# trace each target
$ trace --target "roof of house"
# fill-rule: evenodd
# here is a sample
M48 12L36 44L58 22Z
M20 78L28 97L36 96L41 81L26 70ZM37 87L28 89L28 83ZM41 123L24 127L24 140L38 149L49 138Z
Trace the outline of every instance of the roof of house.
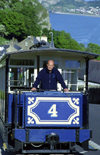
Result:
M0 56L1 56L7 52L7 47L8 49L9 45L0 45Z

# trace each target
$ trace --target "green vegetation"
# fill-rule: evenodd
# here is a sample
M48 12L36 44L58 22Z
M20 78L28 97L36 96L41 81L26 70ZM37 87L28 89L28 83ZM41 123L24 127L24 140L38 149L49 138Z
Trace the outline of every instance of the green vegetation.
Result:
M2 45L7 44L8 40L2 37L0 37L0 45Z
M90 43L89 43L86 49L87 52L90 52L95 53L100 55L100 46L96 44ZM98 60L100 60L100 56L99 55Z
M84 51L90 52L98 54L100 54L100 46L96 44L91 43L90 42L86 48L84 45L85 44L80 44L71 37L69 33L67 33L64 31L58 31L52 30L54 37L54 43L56 48L59 48L70 49ZM49 31L46 29L44 29L43 34L44 35L48 36L48 40L50 41L51 40L50 31ZM100 57L97 59L100 60Z
M25 1L15 0L5 1L0 0L0 36L5 38L9 40L13 38L13 37L19 40L20 41L27 37L25 36L32 35L36 36L41 34L43 27L47 27L48 29L49 25L48 13L47 10L37 1L39 0L23 0ZM45 23L44 21L45 19Z
M56 48L58 48L71 49L85 51L85 46L82 44L80 44L71 37L69 33L67 33L64 31L58 31L52 30L54 38L54 43ZM51 37L50 33L51 31L46 30L48 29L44 29L43 34L44 35L46 35L47 36L49 41L51 41Z
M5 99L5 91L0 90L0 99Z
M24 16L23 15L16 12L13 12L9 10L0 10L0 17L3 17L1 18L0 19L0 23L1 23L5 26L7 34L3 33L4 36L6 36L4 37L9 39L14 38L12 37L19 39L17 40L22 39L24 38L22 37L26 35L26 29L24 20Z
M78 42L73 39L72 38L69 33L67 33L64 31L54 31L53 29L54 38L54 42L56 47L58 48L71 49L84 51L85 49L85 48L81 46Z

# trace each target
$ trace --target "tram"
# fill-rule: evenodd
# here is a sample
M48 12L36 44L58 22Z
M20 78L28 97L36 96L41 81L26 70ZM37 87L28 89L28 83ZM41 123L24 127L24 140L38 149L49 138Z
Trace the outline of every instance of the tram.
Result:
M10 52L6 53L0 57L0 133L2 137L3 141L3 148L8 151L13 151L22 153L26 154L31 153L44 153L48 154L53 153L67 153L73 151L75 144L82 146L84 149L88 149L88 142L91 138L92 132L89 128L89 106L87 98L88 96L88 68L89 60L94 59L98 57L96 54L78 51L65 49L51 48L36 48L29 50L25 51L21 50L16 52ZM55 61L55 65L62 75L67 86L70 92L64 93L59 83L58 85L58 91L48 91L38 90L38 92L31 92L32 86L40 70L44 67L46 63L49 59L53 59ZM84 79L82 88L79 82L79 76L80 72L84 73Z

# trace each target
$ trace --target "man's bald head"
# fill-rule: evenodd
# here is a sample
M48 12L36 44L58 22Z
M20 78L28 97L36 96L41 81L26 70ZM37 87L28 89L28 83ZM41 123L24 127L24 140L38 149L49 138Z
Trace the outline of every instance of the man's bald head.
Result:
M48 60L47 67L49 71L53 71L52 70L54 67L54 61L52 60Z
M54 61L52 60L48 60L48 64L50 64L54 65Z

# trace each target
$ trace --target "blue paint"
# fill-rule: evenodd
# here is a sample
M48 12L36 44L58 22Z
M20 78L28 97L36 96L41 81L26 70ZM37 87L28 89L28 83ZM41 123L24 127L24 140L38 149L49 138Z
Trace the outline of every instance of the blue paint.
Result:
M37 126L46 127L44 126L52 127L56 126L61 127L82 127L82 117L83 99L83 94L81 93L71 93L51 92L32 93L26 93L28 92L24 93L25 97L25 110L26 108L25 117L25 126L33 127ZM57 121L63 122L68 121L72 115L73 113L74 115L77 111L70 105L69 98L71 99L71 102L73 102L75 106L79 107L79 109L80 113L79 118L76 117L74 120L72 120L71 124L65 124L67 123L61 124L53 123L43 124L37 123L36 120L33 120L32 115L31 118L28 114L29 105L28 102L28 98L33 98L34 101L31 103L30 104L32 108L31 109L31 113L36 115L37 119L38 117L41 123L41 121L48 122L52 121L59 122ZM51 115L47 113L54 103L56 105L57 117L51 117ZM41 99L38 100L38 104L37 104L34 109L33 105L34 103L40 96L41 98ZM74 99L76 99L79 98L79 105L76 103L74 103ZM61 101L57 100L56 101L52 99L53 96L56 100L59 96L60 99L62 99ZM29 123L29 120L35 121L34 122L33 124ZM44 99L48 98L46 97L51 97L51 98L46 100L46 102ZM62 97L67 100L65 102L62 98ZM77 123L77 119L79 119L79 123ZM42 100L42 96L43 98Z
M32 109L32 112L34 112L39 116L41 120L46 120L44 119L48 120L59 120L57 119L61 120L60 119L64 120L68 119L69 115L70 115L75 112L75 110L71 108L68 104L68 102L62 101L64 102L59 102L59 100L56 104L56 108L58 113L58 117L55 117L55 119L53 117L52 118L50 114L48 114L48 108L49 110L54 103L55 105L55 103L53 100L52 102L46 101L47 102L41 101L39 105L34 109ZM28 103L28 100L25 101ZM43 112L42 110L43 108ZM35 100L34 101L35 103ZM27 106L26 107L27 109Z
M20 140L18 141L25 142L26 140L26 134L25 129L15 129L15 139Z
M18 115L17 120L22 119L22 128L24 129L15 129L15 139L24 142L26 141L26 132L25 128L28 127L32 127L32 128L29 129L29 142L44 142L45 140L46 135L53 133L57 134L59 137L60 142L76 142L76 127L82 128L87 122L87 114L86 116L87 111L86 106L87 108L87 102L86 97L84 94L80 93L69 93L53 92L48 91L44 92L26 92L20 95L20 98L18 94L17 97L18 97L17 104ZM71 100L74 104L75 106L79 106L80 111L79 116L79 124L74 124L75 121L76 123L77 117L76 118L72 120L71 124L68 125L64 124L63 125L61 124L57 125L56 123L55 124L51 124L53 123L47 125L45 124L36 124L36 122L35 122L32 124L28 124L28 109L27 109L29 104L28 101L28 97L34 98L34 101L39 97L44 98L50 97L51 98L53 97L57 99L58 98L65 98L66 100L69 98L71 98ZM36 113L40 118L40 120L55 121L55 123L57 121L67 120L69 116L71 116L75 111L76 110L69 106L68 101L61 101L61 103L58 99L57 102L49 100L48 100L45 102L40 100L40 101L37 106L33 109L32 108L32 112ZM15 103L15 95L13 94L9 94L8 103L8 123L12 124L12 113L13 109L12 108ZM79 129L79 142L81 143L85 141L90 139L90 131L87 129ZM56 104L56 108L58 117L50 117L50 114L48 114L48 109L53 105L51 104ZM19 118L19 108L22 107L23 109L23 113L22 118ZM49 127L68 127L65 129L50 129ZM34 127L40 127L43 129L35 129ZM76 101L77 97L79 100L79 105ZM47 127L49 128L46 129L41 127ZM34 104L34 102L32 104L30 101L30 105ZM72 127L75 129L70 129L70 127Z
M65 126L66 128L66 125L37 125L39 124L29 125L27 123L27 115L28 97L34 97L34 99L35 101L37 97L56 97L54 98L61 97L68 98L70 97L72 101L76 96L77 99L77 96L80 100L80 106L79 104L80 112L80 120L79 124L73 125L75 124L67 125L69 127L83 127L83 120L86 125L86 111L88 111L83 109L86 107L87 103L85 95L84 95L81 93L63 93L54 91L54 92L47 91L45 92L26 92L20 95L20 99L18 94L17 97L17 108L17 116L18 116L17 120L20 119L22 119L22 127L24 127L24 121L27 127L28 126L33 126L31 127L40 126L56 126L60 127L60 126L64 127ZM56 106L58 114L58 117L56 118L51 117L49 113L48 115L48 111L53 104L55 104L55 102L53 101L47 101L45 102L41 101L38 106L34 109L32 109L32 112L34 112L39 116L41 120L55 120L53 121L60 120L67 120L69 116L75 112L75 109L71 108L68 103L66 100L66 102L64 101L59 102L59 101L56 102ZM12 124L12 113L13 109L12 108L15 103L15 95L13 94L9 94L8 107L8 123ZM23 110L22 113L22 118L19 118L19 110L21 106ZM24 108L25 106L25 110L24 112ZM76 102L75 105L77 105ZM84 120L83 119L84 117Z
M8 97L8 123L12 123L12 110L13 98L13 94L9 94Z
M45 142L46 140L46 136L52 133L54 133L59 136L59 142L63 143L64 142L77 142L76 139L76 130L74 129L31 129L27 130L29 131L29 142ZM26 130L24 129L15 129L15 139L16 139L22 142L26 142ZM90 130L86 129L82 129L84 130L79 130L79 142L81 143L85 141L90 139Z
M61 129L33 129L35 130L30 130L29 135L29 141L32 142L32 141L37 142L45 142L46 138L46 135L48 135L52 133L54 133L58 135L59 137L59 142L75 142L76 141L76 137L75 132L76 134L75 130Z
M90 139L90 130L86 129L82 129L84 130L80 130L79 133L79 142L81 143L85 141Z
M28 92L22 93L26 96L31 96L42 97L46 97L44 96L49 97L49 96L52 97L67 97L65 96L69 97L73 97L71 96L75 97L76 95L76 97L80 95L80 96L84 94L80 93L76 93L78 92L74 93L63 93L55 91L46 91L42 92Z
M16 97L15 94L10 94L8 95L8 122L10 124L12 123L12 120L13 118L12 118L12 112L14 116L14 113L13 112L14 112L15 102L16 102ZM20 107L23 107L24 110L24 107L23 106L25 105L23 103L24 102L24 97L22 93L19 98L19 95L17 95L17 121L18 121L18 119L21 119L19 118L19 109ZM15 117L13 116L13 117Z

